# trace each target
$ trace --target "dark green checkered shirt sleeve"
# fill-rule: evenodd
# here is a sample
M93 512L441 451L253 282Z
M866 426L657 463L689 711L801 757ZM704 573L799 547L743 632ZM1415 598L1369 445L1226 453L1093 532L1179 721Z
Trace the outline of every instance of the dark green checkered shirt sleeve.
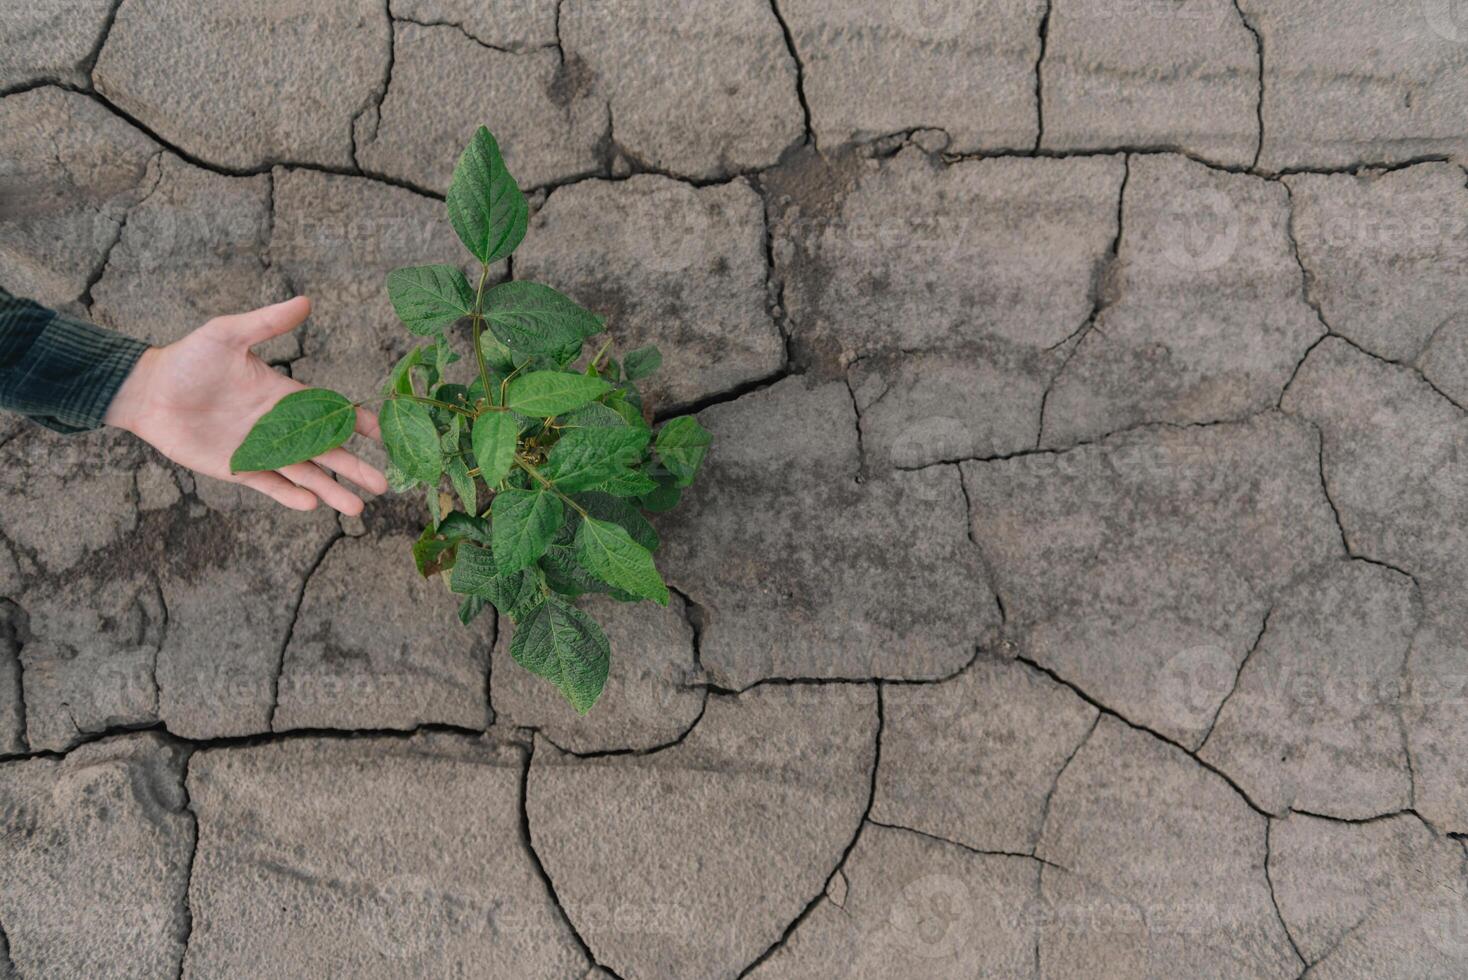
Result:
M0 409L25 415L54 430L68 434L98 428L117 391L149 345L92 324L69 318L0 289Z

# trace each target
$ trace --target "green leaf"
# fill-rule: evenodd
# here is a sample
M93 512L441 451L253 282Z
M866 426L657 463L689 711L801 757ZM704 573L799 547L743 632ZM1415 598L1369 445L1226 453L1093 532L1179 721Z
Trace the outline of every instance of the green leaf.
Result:
M438 334L461 318L469 315L473 307L474 295L462 271L454 266L441 264L396 269L387 278L388 295L396 313L412 333L427 336Z
M511 575L498 577L490 582L489 598L499 611L516 623L521 622L546 600L546 593L543 587L543 578L538 568L533 566L518 571Z
M659 349L652 344L635 350L625 355L623 363L623 368L626 380L631 381L639 380L653 374L661 367L662 357Z
M641 602L640 597L627 593L608 584L581 566L577 560L573 548L566 545L553 544L542 558L539 565L549 586L559 593L572 598L587 593L606 594L619 601L628 602Z
M412 554L418 571L425 579L453 568L458 540L441 533L441 530L429 525L412 547Z
M600 697L609 672L610 648L604 633L588 615L559 599L549 599L516 629L510 645L510 652L515 661L534 673L551 681L579 713L585 714Z
M569 547L553 544L539 562L548 584L555 591L565 596L574 598L588 592L609 592L611 587L597 579L575 562L574 553Z
M660 485L640 470L623 470L597 487L602 490L617 497L641 497L656 491Z
M435 357L435 365L440 378L445 375L448 366L460 360L459 356L453 349L446 337L440 334L433 348Z
M639 461L649 440L649 431L628 427L573 428L564 432L551 451L541 473L564 491L591 489L620 474Z
M551 356L558 360L570 348L577 348L584 339L601 331L604 320L552 288L534 282L512 281L496 286L484 295L483 314L493 335L511 351L528 354Z
M501 376L507 375L513 371L515 367L513 353L506 347L490 332L481 332L481 348L484 354L487 367Z
M326 389L312 388L288 394L259 419L230 459L231 472L270 470L311 459L343 444L353 434L356 418L355 406L342 395Z
M651 429L642 414L640 405L630 400L628 396L628 391L619 389L606 399L607 406L618 413L628 425L638 428Z
M440 492L436 486L427 486L425 495L428 509L432 522L432 526L436 529L443 518Z
M657 532L635 507L607 493L590 492L575 494L573 499L594 517L621 526L640 545L650 551L654 551L659 547L660 541Z
M406 474L390 458L385 467L385 473L389 488L394 493L401 494L409 491L420 485L420 481Z
M474 422L471 434L473 452L483 480L492 488L498 485L513 465L519 431L518 423L508 412L490 411L478 417Z
M642 495L640 503L644 510L654 513L659 513L669 511L678 504L682 491L673 477L660 477L655 480L655 489L650 490Z
M423 367L430 371L437 370L426 362L426 358L435 351L437 345L423 345L415 348L399 360L392 369L382 387L382 394L387 395L394 393L407 394L416 394L413 384L412 369L416 367Z
M477 489L474 479L469 473L469 468L465 462L463 456L454 456L447 459L445 467L453 487L465 510L471 512L477 511Z
M679 487L686 487L691 484L711 444L711 434L700 426L693 416L681 416L670 421L658 432L655 448L663 464L676 479Z
M576 535L576 559L586 568L610 584L629 593L667 605L670 595L655 567L651 553L631 538L626 530L616 524L592 517L583 519Z
M507 386L505 404L509 408L528 416L542 418L554 416L580 408L610 390L610 385L603 380L557 371L538 371L514 377Z
M446 427L440 434L440 450L446 457L461 451L460 443L465 421L465 417L456 413L443 413L448 416L445 421ZM445 466L446 470L448 466L447 460ZM442 388L451 386L441 386L440 393Z
M387 399L378 414L383 443L391 459L407 476L432 486L436 484L442 472L442 457L438 432L426 407L403 396Z
M460 543L450 582L450 588L454 593L487 598L491 581L498 576L491 547L465 541Z
M592 402L561 417L560 424L562 428L611 427L621 427L627 425L625 419L616 411L599 402Z
M491 542L491 532L488 522L482 518L460 511L454 511L444 517L439 526L438 533L453 541L470 540L486 545Z
M463 626L468 626L482 611L486 604L486 600L476 596L468 596L462 602L458 611L458 616Z
M482 262L488 264L511 254L525 236L528 223L528 207L525 197L506 168L496 141L486 128L480 126L456 164L446 200L450 223L466 247Z
M458 556L450 582L450 588L455 593L477 597L492 602L500 612L517 622L527 615L545 599L540 570L533 567L519 570L509 575L498 574L492 548L465 541L459 545Z
M501 575L507 575L534 563L545 551L562 522L564 510L559 498L543 489L531 490L507 489L496 494L492 506L493 546L498 570Z

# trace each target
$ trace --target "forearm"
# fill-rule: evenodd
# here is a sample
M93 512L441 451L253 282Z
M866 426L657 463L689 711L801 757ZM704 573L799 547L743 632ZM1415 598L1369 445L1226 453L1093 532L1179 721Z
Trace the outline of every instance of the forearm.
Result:
M117 392L149 345L103 328L56 313L28 300L19 299L0 288L0 409L25 415L50 428L68 433L99 428Z

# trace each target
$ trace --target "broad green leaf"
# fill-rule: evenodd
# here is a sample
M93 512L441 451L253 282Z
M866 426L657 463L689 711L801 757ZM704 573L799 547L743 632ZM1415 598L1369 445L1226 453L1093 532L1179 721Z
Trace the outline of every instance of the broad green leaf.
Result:
M586 593L606 594L619 601L628 602L640 602L640 597L627 593L608 584L581 566L576 559L574 548L568 545L553 544L542 558L539 565L549 586L561 594L573 598Z
M588 592L607 592L612 588L601 582L577 564L574 559L574 552L568 547L553 544L539 562L549 587L558 593L572 599Z
M640 545L650 551L654 551L659 547L660 541L657 532L642 514L630 504L607 493L596 492L574 494L573 499L594 517L619 525Z
M590 617L575 607L553 597L538 607L515 631L510 644L510 652L515 661L534 673L551 681L579 713L585 714L600 697L609 672L610 648L604 633Z
M516 623L521 622L546 600L546 593L543 587L543 577L537 567L531 566L507 576L501 576L493 580L490 585L489 599L501 613Z
M456 494L465 510L471 512L477 511L477 489L474 479L469 473L469 468L466 463L463 456L452 456L447 459L445 467Z
M623 365L626 380L631 381L639 380L653 374L661 367L662 357L659 349L655 346L650 345L635 350L625 355Z
M676 479L679 487L690 486L711 444L711 434L700 426L693 416L681 416L670 421L659 431L654 447L663 464Z
M531 490L507 489L496 494L492 506L492 523L493 545L498 571L502 575L507 575L534 563L543 554L563 520L563 506L559 498L543 489Z
M545 418L572 411L585 405L610 390L610 385L603 380L557 371L537 371L515 377L507 384L505 406L530 417Z
M562 416L558 424L563 428L610 427L621 427L627 425L625 419L614 410L599 402L593 402Z
M465 410L470 410L472 403L469 398L470 392L468 388L456 383L445 383L437 387L433 392L432 397L438 400ZM456 422L461 426L468 422L468 418L461 414L430 407L430 414L437 414L441 416L445 424L453 426Z
M457 413L448 413L447 428L440 435L441 449L445 454L459 452L459 441L466 421L466 417ZM440 394L443 389L451 386L440 386Z
M419 486L421 481L408 475L389 458L385 468L385 473L389 488L394 493L403 494Z
M490 332L481 332L481 347L488 368L502 377L513 371L515 367L513 353L506 347ZM493 395L497 398L497 387Z
M639 428L651 429L643 415L640 405L629 400L627 390L619 389L606 399L606 405L621 416L628 425Z
M459 540L441 533L441 529L429 525L412 547L412 554L418 571L425 579L453 568Z
M599 489L618 497L628 498L645 496L656 491L659 485L641 470L632 469L622 471L598 486Z
M678 504L682 491L673 477L660 477L655 480L656 489L650 490L642 495L640 503L644 510L654 513L659 513L671 510Z
M428 410L422 404L403 397L397 397L386 400L378 414L383 443L392 461L408 476L431 486L436 484L442 474L442 457L439 436Z
M465 542L459 545L458 556L450 582L450 587L455 593L472 596L491 602L501 613L518 622L544 600L543 578L539 569L534 567L519 570L509 575L498 575L492 548L469 542Z
M448 366L460 360L460 356L453 350L446 337L440 335L434 347L434 358L439 377L444 377Z
M471 436L473 452L483 480L492 488L498 485L508 472L513 464L519 432L518 422L508 412L490 411L480 416L474 421Z
M387 278L388 293L395 312L412 333L425 336L438 334L461 318L469 315L473 307L474 295L462 271L454 266L440 264L396 269Z
M450 223L466 247L482 262L488 264L511 254L525 236L528 220L528 207L525 197L506 168L496 141L486 128L480 126L456 164L446 200Z
M448 550L447 557L438 559L439 570L448 571L456 560L452 550L466 540L488 546L490 539L489 524L482 519L460 511L454 511L445 515L436 527L427 527L414 547L415 561L421 555L429 560ZM418 570L425 571L420 561ZM424 571L425 577L433 573Z
M482 611L486 604L486 600L476 596L468 596L462 602L458 611L458 617L464 626L470 625Z
M627 427L574 428L564 432L551 451L541 473L564 491L591 489L627 470L640 460L649 438L648 431Z
M444 516L438 528L438 533L454 541L469 540L488 545L492 539L489 523L483 518L459 511L454 511Z
M619 525L592 517L583 518L576 534L576 558L583 566L610 584L629 593L667 605L670 595L655 567L651 553L631 538L626 530Z
M450 588L454 593L487 598L491 587L490 582L498 576L491 547L465 541L460 544L450 580Z
M420 366L432 371L437 369L427 363L427 358L435 352L435 345L423 345L415 348L400 359L391 370L382 388L382 393L386 395L394 393L407 394L417 394L413 386L412 369Z
M574 347L578 349L584 339L601 331L604 320L552 288L534 282L510 281L492 288L484 295L483 314L493 335L511 351L552 357L559 361L565 352Z
M350 437L355 427L356 407L342 395L326 389L312 388L288 394L259 419L230 459L231 472L274 470L284 466L309 460L341 445Z

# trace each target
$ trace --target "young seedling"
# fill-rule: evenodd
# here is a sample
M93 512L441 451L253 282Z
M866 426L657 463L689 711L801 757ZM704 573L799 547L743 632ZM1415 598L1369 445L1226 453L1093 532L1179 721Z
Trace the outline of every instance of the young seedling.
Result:
M585 341L603 331L605 321L548 286L516 280L488 287L491 265L512 254L527 232L528 206L489 131L481 126L458 161L447 197L448 221L481 267L475 287L454 265L401 268L387 276L389 299L408 331L427 339L393 366L383 389L379 417L393 491L425 490L430 520L411 552L423 576L441 575L462 599L458 617L467 626L488 603L516 625L509 650L517 663L552 682L579 712L586 713L601 695L609 671L610 647L600 627L573 603L580 594L605 593L618 600L668 602L670 594L652 560L659 538L642 512L668 511L692 482L710 445L710 436L691 415L672 419L655 432L635 383L661 367L658 349L646 346L613 360L608 340L578 369ZM327 389L309 389L285 397L260 419L231 458L233 471L270 470L314 458L348 440L358 403ZM466 383L450 380L450 366L458 361L446 331L467 318L472 332L473 363Z

